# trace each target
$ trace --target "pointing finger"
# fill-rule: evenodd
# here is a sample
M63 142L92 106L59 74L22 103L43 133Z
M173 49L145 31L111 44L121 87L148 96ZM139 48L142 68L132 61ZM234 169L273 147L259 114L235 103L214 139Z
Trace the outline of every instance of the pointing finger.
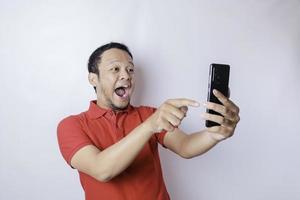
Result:
M200 103L194 100L182 98L180 99L171 99L166 102L178 108L185 106L191 106L196 107L200 106Z

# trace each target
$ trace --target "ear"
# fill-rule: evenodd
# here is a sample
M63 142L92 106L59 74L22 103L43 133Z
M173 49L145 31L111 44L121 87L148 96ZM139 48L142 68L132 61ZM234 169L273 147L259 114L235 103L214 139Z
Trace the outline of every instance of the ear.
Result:
M89 73L88 76L89 83L93 86L96 87L97 84L99 79L98 80L98 75L94 73Z

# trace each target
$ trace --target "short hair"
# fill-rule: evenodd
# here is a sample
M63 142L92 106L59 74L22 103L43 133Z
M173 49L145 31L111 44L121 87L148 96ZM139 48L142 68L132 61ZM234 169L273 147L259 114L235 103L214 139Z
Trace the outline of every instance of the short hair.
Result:
M133 57L128 47L125 45L121 43L115 42L112 42L105 44L101 46L94 51L89 58L88 63L88 72L90 73L94 73L98 75L99 77L99 72L98 63L100 63L102 54L106 51L110 49L115 48L122 50L126 52L130 55L131 58L133 58ZM94 88L96 92L96 87L94 87Z

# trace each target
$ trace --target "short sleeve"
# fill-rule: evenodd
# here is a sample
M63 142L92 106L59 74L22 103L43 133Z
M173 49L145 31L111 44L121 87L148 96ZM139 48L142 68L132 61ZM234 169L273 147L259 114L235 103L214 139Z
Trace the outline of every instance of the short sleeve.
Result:
M82 129L79 119L74 116L69 116L61 121L58 125L57 130L57 137L60 150L63 157L66 161L71 167L71 160L74 155L78 150L87 145L92 144L92 142L90 139Z

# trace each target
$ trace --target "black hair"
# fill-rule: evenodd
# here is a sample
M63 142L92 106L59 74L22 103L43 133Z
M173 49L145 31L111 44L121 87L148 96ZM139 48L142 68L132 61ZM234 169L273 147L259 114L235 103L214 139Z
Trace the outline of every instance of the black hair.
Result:
M107 50L114 48L116 48L122 50L126 52L130 55L131 58L133 58L133 57L128 47L125 45L121 43L113 42L111 42L101 46L94 51L89 58L88 63L88 72L90 73L94 73L98 75L99 77L99 72L98 63L100 63L102 54ZM94 87L94 88L96 92L96 87Z
M99 75L98 63L99 63L101 59L101 55L107 50L114 48L120 49L125 51L129 54L132 59L133 57L127 46L123 44L115 42L110 42L110 43L103 45L98 48L93 52L89 58L88 65L88 71L91 73L97 73L95 74Z

